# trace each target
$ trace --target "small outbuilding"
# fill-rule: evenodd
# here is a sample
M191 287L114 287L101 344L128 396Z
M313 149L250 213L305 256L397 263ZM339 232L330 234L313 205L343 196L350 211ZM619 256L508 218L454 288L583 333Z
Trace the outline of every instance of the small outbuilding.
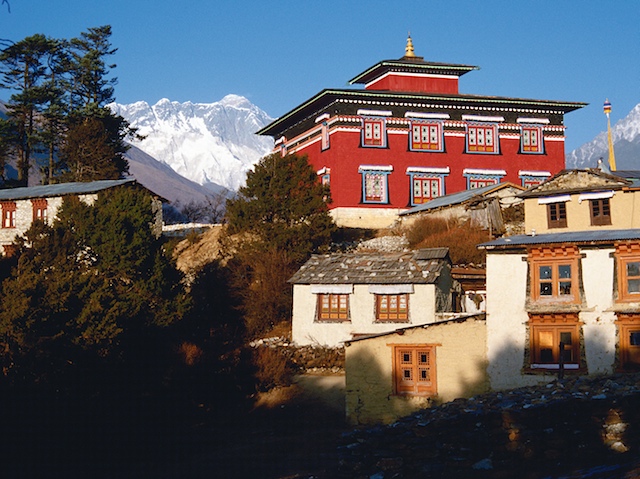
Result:
M378 423L388 423L419 410L459 398L466 398L489 391L489 382L487 374L487 332L484 314L475 314L423 325L412 326L374 335L358 337L345 342L346 402L347 420L354 425Z

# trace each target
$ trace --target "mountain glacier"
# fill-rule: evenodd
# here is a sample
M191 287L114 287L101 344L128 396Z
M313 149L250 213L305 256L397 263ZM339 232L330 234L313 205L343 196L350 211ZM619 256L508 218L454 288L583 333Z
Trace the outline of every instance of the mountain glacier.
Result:
M640 104L637 104L626 117L618 121L612 128L612 134L617 170L640 170ZM579 168L596 167L598 158L608 159L608 139L606 131L596 136L592 141L581 146L568 154L566 158L566 168Z
M273 120L267 114L244 97L236 95L227 95L221 101L207 104L187 102L183 103L162 99L152 106L143 101L127 104L112 103L109 107L135 127L145 139L132 141L133 145L154 158L167 165L180 175L213 191L219 190L218 185L234 191L244 184L247 172L262 157L272 151L273 142L272 138L259 136L254 133Z

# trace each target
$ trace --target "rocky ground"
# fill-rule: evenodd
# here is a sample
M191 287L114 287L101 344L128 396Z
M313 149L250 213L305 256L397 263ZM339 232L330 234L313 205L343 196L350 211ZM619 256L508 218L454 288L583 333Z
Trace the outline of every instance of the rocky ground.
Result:
M459 400L404 418L389 426L358 429L344 435L339 448L339 463L332 477L377 479L398 478L634 478L640 476L640 374L591 379L576 377L554 382L542 387L531 387L480 396L467 400Z

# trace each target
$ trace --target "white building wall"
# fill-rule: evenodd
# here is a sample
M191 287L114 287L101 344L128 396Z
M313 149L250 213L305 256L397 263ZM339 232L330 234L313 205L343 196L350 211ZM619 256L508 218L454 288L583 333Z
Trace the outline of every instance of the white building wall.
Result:
M353 334L373 334L391 331L411 325L431 323L436 320L435 303L435 286L431 284L414 284L414 292L409 295L409 322L375 322L375 295L369 292L369 285L353 285L353 292L349 298L350 321L316 321L317 294L311 293L311 285L295 284L293 291L292 341L299 345L321 345L331 347L340 346L342 342L351 339Z
M611 374L614 369L616 341L615 313L609 311L613 305L614 265L613 249L603 249L581 250L583 256L581 260L582 270L582 278L586 303L586 308L581 312L579 317L582 322L586 360L589 374Z
M525 254L510 254L488 253L487 258L487 336L488 372L492 389L496 390L520 387L548 382L556 378L555 374L524 374L524 352L529 340L527 329L528 315L525 307L526 301L528 268ZM589 374L612 374L614 366L616 343L615 313L610 311L613 305L614 266L613 249L590 249L581 251L582 283L585 303L579 315L584 339L584 352Z

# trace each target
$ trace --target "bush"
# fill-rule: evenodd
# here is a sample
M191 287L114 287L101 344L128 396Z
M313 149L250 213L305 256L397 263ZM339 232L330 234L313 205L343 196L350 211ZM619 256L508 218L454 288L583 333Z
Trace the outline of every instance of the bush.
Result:
M486 251L478 249L476 245L491 240L489 233L478 226L472 225L470 221L460 223L454 220L424 217L418 220L406 229L404 233L408 240L411 247L415 249L421 248L448 247L453 264L484 264L486 259Z
M255 369L255 376L257 388L262 391L266 391L275 387L282 387L291 385L293 372L286 357L276 349L268 347L257 347L253 353L253 362Z

